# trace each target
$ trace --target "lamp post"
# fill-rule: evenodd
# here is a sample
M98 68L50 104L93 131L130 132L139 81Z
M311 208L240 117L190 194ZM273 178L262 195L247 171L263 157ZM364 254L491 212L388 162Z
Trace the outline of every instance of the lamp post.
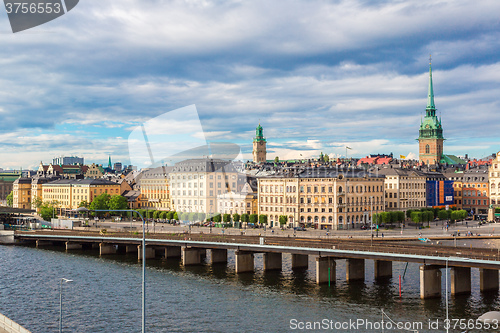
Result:
M370 222L371 238L371 246L373 246L373 196L371 196L370 199L371 213L370 218Z
M62 288L63 282L66 283L72 282L74 281L69 279L63 278L61 278L60 281L60 311L59 328L59 332L61 333L62 331Z
M121 210L95 210L93 211L112 212L136 212L142 220L142 329L141 333L145 333L145 320L146 316L145 309L146 293L145 295L146 290L145 273L146 255L145 244L145 221L141 213L136 210L128 209ZM80 212L83 211L88 211L90 210L84 207L81 207L76 210Z

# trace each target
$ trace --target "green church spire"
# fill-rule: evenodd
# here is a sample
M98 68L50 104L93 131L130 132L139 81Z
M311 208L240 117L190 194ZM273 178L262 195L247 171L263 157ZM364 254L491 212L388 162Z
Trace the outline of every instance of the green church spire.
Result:
M111 158L109 154L108 164L108 168L112 169L110 168L112 168Z
M430 56L429 63L429 77L428 96L428 100L426 110L426 115L429 116L435 116L435 112L436 110L434 100L433 84L432 79L431 57Z

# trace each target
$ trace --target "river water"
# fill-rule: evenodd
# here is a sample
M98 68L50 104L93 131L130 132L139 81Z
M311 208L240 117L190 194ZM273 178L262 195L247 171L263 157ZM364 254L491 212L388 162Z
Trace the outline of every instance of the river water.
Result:
M147 332L408 332L395 328L382 330L380 326L383 317L386 329L389 317L401 326L417 328L419 332L442 332L445 318L445 272L443 268L443 298L423 301L419 297L419 264L409 264L403 282L402 298L399 298L398 275L404 275L405 263L393 262L393 278L378 283L373 280L373 261L366 260L366 281L345 283L345 261L337 260L337 283L329 287L315 285L315 259L311 256L308 270L291 271L289 255L283 255L283 272L262 272L262 255L256 255L256 272L236 275L234 271L234 255L230 250L228 265L185 267L177 260L148 259L146 272L147 290ZM62 248L39 249L22 246L0 246L0 312L34 332L59 332L59 281L64 277L75 281L63 285L63 332L141 332L141 267L136 254L100 256L95 250L65 252ZM472 269L472 295L449 298L449 318L473 320L485 312L500 309L498 293L479 293L479 270ZM429 328L429 319L433 324L438 321L440 329ZM320 322L323 329L310 329L315 322ZM466 330L452 329L449 332L461 332ZM484 332L484 328L468 332ZM382 309L388 315L382 317Z

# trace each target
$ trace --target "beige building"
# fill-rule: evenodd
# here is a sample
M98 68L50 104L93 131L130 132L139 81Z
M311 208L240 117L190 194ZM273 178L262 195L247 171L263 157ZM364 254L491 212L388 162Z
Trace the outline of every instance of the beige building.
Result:
M87 169L85 173L85 178L94 179L102 178L104 175L104 169L100 166L93 163L87 167Z
M279 215L287 216L287 225L292 226L304 225L322 229L344 229L359 228L362 224L369 223L372 213L377 213L384 210L384 178L367 172L363 170L344 170L321 168L309 168L298 172L294 176L282 175L263 178L259 178L258 194L259 214L264 214L268 216L268 223L272 226L279 226Z
M231 215L236 213L240 215L245 214L258 214L258 208L257 191L252 188L249 183L246 183L240 193L231 191L217 196L217 201L218 213L225 214L231 214Z
M212 215L218 212L217 203L217 196L233 191L237 192L244 186L239 181L238 173L230 162L218 159L190 159L177 163L169 174L171 191L172 208L179 212L198 212Z
M426 207L426 176L421 172L414 170L408 170L396 168L381 168L372 171L379 174L385 176L384 186L385 190L385 211L405 211L413 209L420 209Z
M492 163L488 170L489 174L489 178L490 198L491 204L495 207L500 207L500 152L498 152L495 159L492 160Z
M157 210L170 210L171 206L170 190L169 185L169 172L174 168L163 166L145 171L140 181L141 199L142 207L153 208Z

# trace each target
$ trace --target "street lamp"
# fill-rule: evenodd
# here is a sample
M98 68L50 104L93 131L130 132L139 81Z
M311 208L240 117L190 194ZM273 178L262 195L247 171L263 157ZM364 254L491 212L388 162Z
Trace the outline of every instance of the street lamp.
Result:
M146 254L145 245L145 221L141 213L136 210L128 209L122 210L93 210L96 212L100 211L103 212L136 212L142 220L142 278L142 333L145 333L145 320L146 316L145 309L146 294L145 293L146 289L145 274ZM77 210L79 212L88 211L90 210L84 207L79 207Z
M63 282L66 283L72 282L74 281L69 279L63 278L61 278L60 281L60 313L59 328L59 332L61 333L62 331L62 288Z

